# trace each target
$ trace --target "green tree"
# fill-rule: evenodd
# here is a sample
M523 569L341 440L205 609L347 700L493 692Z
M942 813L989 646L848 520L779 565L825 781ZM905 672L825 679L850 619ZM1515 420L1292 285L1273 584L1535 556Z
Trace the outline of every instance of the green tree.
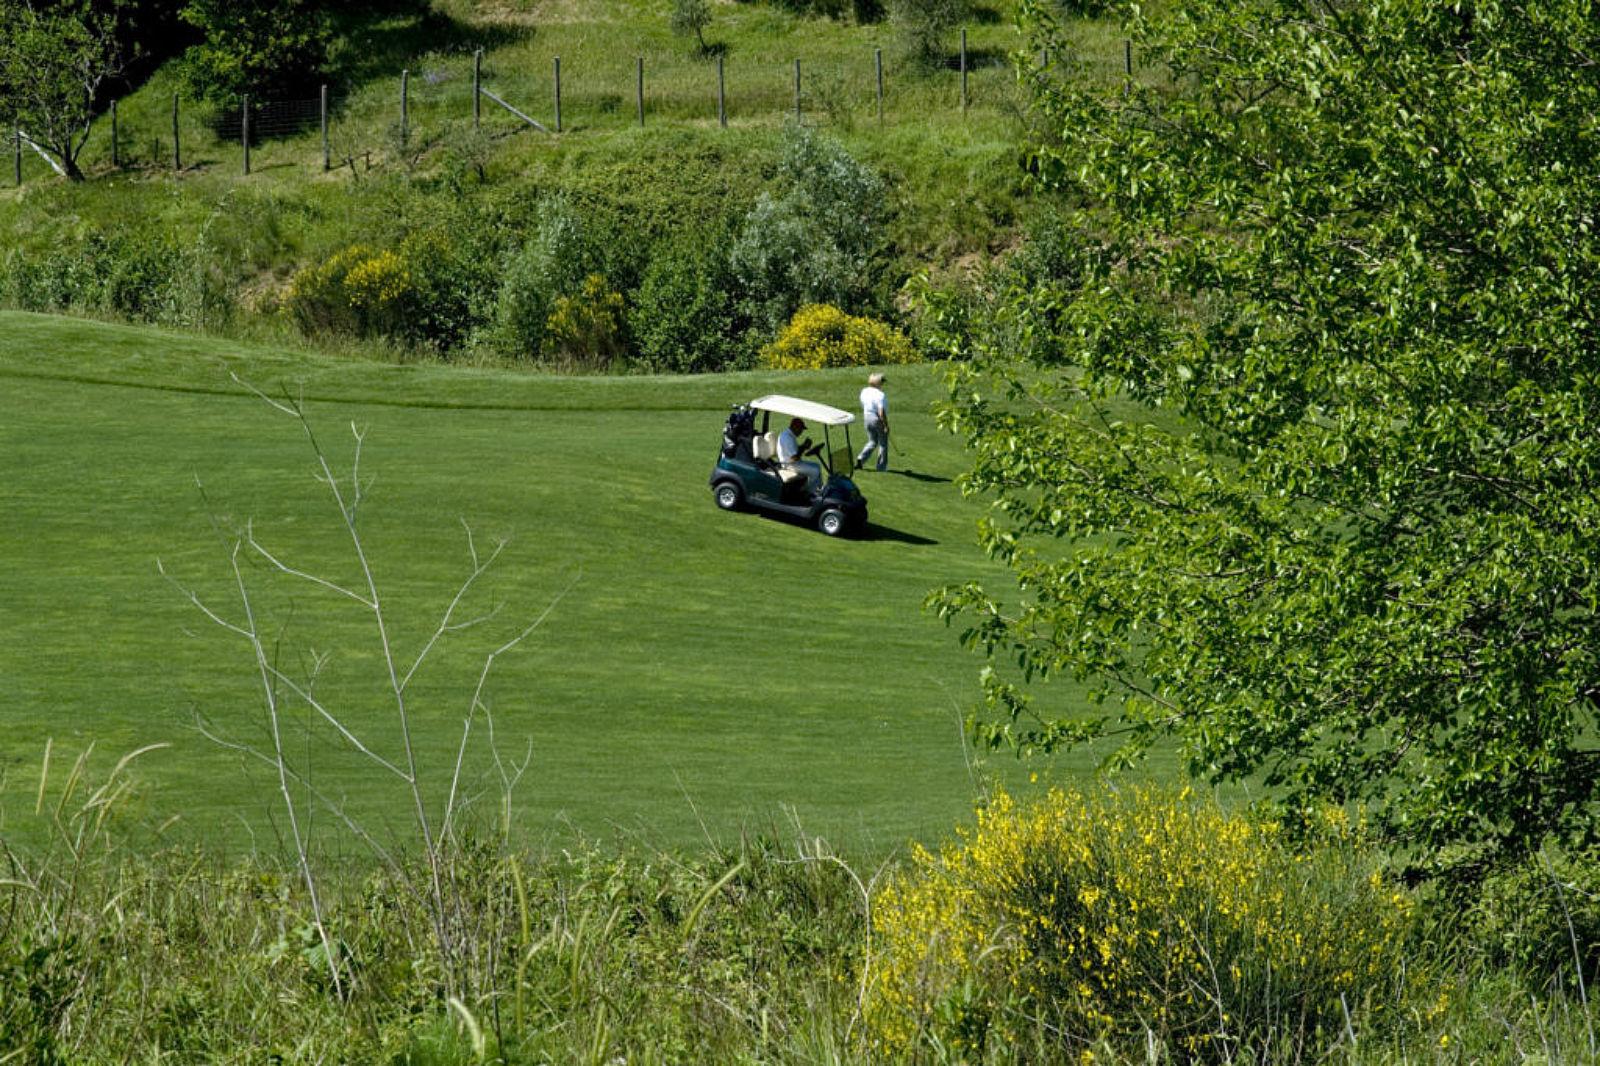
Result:
M245 93L259 99L306 92L320 79L327 61L332 35L324 4L316 0L269 0L263 3L241 4L226 0L189 0L180 16L200 31L205 38L186 52L178 65L179 76L191 95L217 104L233 104Z
M970 584L934 598L992 658L977 728L991 742L1034 750L1115 737L1119 762L1174 741L1195 774L1265 783L1291 817L1320 802L1363 802L1395 843L1485 861L1561 836L1593 836L1600 769L1595 706L1600 687L1600 233L1597 222L1600 23L1587 0L1438 4L1420 0L1185 0L1165 16L1134 17L1128 28L1147 74L1124 88L1064 74L1036 82L1033 103L1050 130L1027 157L1040 185L1086 206L1074 246L1054 270L1014 282L975 330L943 417L974 449L967 489L994 496L981 539L1014 573L1019 589L1005 598ZM1033 44L1066 53L1052 3L1024 3ZM1100 702L1077 706L1038 681L1059 677L1088 682Z
M0 115L9 127L21 129L31 143L53 159L53 166L74 182L85 178L77 161L89 138L100 94L107 83L121 73L128 57L118 35L118 7L81 0L61 2L33 2L29 0L0 0Z
M670 27L675 34L686 35L692 34L697 38L700 55L705 55L710 51L703 35L705 28L711 24L712 16L708 0L673 0L670 22Z
M898 29L907 52L915 61L930 66L938 64L946 54L950 44L949 36L970 14L970 0L889 0L888 9L891 21Z

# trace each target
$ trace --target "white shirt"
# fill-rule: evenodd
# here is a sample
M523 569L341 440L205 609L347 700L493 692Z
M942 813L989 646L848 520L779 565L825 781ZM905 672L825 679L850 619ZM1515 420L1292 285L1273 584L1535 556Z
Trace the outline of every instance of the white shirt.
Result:
M880 388L870 385L862 389L860 396L864 422L868 424L878 424L886 421L886 408L887 402L885 394Z
M778 437L776 448L778 462L787 464L795 462L798 457L799 450L799 443L792 429L785 428Z

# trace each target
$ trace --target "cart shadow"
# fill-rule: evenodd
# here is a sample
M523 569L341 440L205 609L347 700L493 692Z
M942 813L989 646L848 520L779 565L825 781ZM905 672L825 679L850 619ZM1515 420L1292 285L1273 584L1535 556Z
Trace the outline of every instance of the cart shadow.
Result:
M920 546L931 546L939 544L937 540L874 523L869 521L858 537L863 541L899 543Z

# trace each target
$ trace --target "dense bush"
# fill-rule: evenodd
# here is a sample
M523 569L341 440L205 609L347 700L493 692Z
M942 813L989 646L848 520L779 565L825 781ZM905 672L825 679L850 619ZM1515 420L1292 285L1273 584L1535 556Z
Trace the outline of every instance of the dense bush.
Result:
M347 289L347 281L352 272L379 254L365 245L352 245L337 252L321 262L301 269L292 278L284 297L283 307L303 332L311 336L322 334L360 333L364 325L354 297Z
M293 276L283 298L284 309L305 335L343 335L384 338L448 352L462 341L473 323L473 295L482 278L461 245L444 232L430 230L410 234L395 249L375 249L365 245L352 245L317 263L301 269Z
M739 307L736 286L726 252L726 234L720 230L689 230L659 245L647 266L629 312L629 324L641 364L652 370L672 372L710 372L743 367L751 363L752 335Z
M547 360L569 369L602 370L611 367L622 355L625 349L624 298L611 288L602 274L590 274L575 293L557 298L546 325L543 355Z
M40 253L11 248L0 261L0 305L41 312L77 311L167 325L216 326L233 315L233 300L216 257L204 242L182 247L168 235L132 231L110 235L94 234Z
M1285 848L1274 828L1188 797L1138 789L1087 795L1055 791L1024 805L1000 795L963 838L937 855L918 849L914 869L884 890L875 907L876 960L868 1018L880 1046L893 1052L931 1037L975 1060L990 1040L1003 1045L1036 1040L1043 1031L1062 1049L1105 1041L1133 1050L1149 1038L1191 1060L1259 1059L1266 1050L1297 1062L1336 1041L1347 1007L1375 1018L1394 1005L1399 974L1420 981L1421 963L1406 956L1414 911L1406 895L1360 873L1360 862L1337 845L1309 855Z
M775 369L793 370L908 363L918 361L918 355L905 335L887 324L868 318L849 315L831 305L815 304L801 308L775 341L762 350L762 364Z
M1511 967L1539 984L1560 973L1573 974L1581 962L1584 981L1592 984L1600 975L1600 846L1571 852L1548 850L1488 876L1472 901L1462 925L1468 930L1473 944L1486 955L1490 967Z
M558 299L577 291L589 274L605 274L605 253L593 237L584 217L565 199L552 198L538 205L531 236L508 254L502 266L501 279L488 328L480 342L499 355L521 359L537 359L544 350L547 326Z
M776 193L763 193L746 218L730 253L730 263L742 289L751 319L775 333L802 304L828 303L854 310L862 309L874 291L873 261L880 249L887 206L885 184L872 168L854 159L840 143L798 125L786 133Z

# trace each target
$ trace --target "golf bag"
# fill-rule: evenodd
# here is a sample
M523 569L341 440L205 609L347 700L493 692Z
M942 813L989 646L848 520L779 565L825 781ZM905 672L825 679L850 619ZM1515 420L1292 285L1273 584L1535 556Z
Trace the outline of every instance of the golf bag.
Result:
M748 462L753 460L752 442L755 413L753 409L746 407L738 407L731 413L725 426L722 453L725 458L741 460Z

